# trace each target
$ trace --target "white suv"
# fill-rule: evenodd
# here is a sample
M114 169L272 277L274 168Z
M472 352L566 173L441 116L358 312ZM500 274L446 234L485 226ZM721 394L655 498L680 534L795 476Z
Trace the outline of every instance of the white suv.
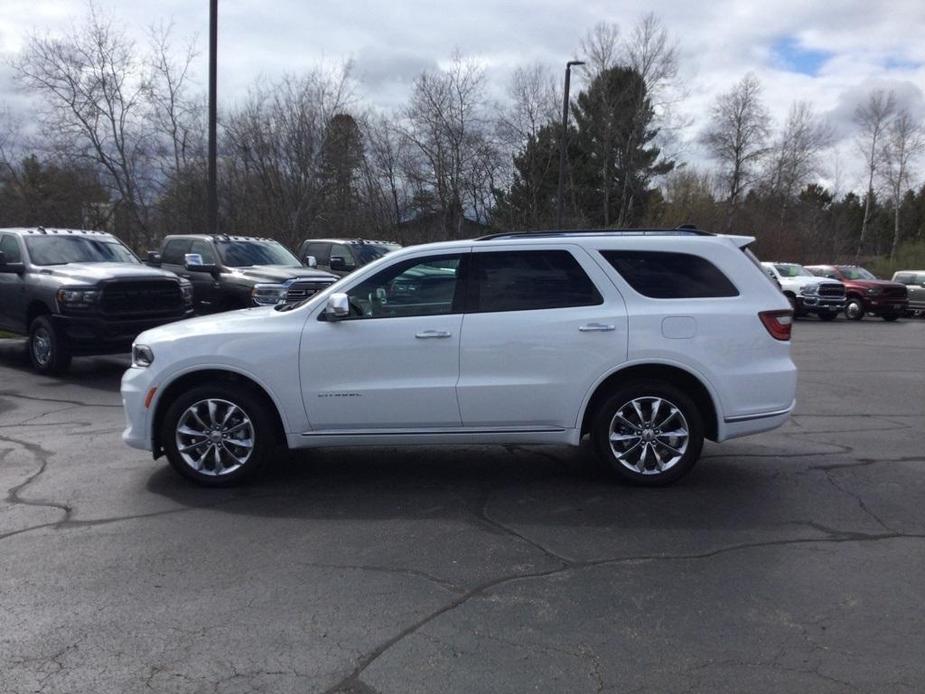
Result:
M790 356L791 307L745 248L752 239L683 229L665 231L515 233L406 248L383 257L300 304L250 309L193 319L145 332L138 337L121 387L128 425L122 437L128 445L166 455L176 471L207 486L236 482L261 467L280 443L295 447L416 444L577 444L588 434L602 460L620 477L640 484L665 484L686 474L699 458L704 437L717 442L782 426L794 406L796 370Z
M773 262L762 262L762 266L768 275L780 285L781 290L791 304L796 316L814 313L823 321L832 321L845 308L846 292L844 285L839 281L814 275L801 265L795 263Z

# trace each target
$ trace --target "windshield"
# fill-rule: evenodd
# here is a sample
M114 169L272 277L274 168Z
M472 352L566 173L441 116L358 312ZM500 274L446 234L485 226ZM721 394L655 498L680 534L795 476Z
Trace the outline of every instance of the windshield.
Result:
M814 276L814 275L798 264L775 264L775 267L780 275L784 277Z
M358 262L361 266L367 264L389 253L402 248L397 244L385 244L365 243L354 247L358 258Z
M218 242L217 246L223 262L230 267L242 267L260 265L276 265L296 267L300 267L301 263L287 250L280 243L273 241L230 241L226 242Z
M87 263L116 262L136 264L140 262L130 250L114 239L95 238L81 235L69 236L50 235L52 236L26 236L25 241L30 259L33 264L39 266L58 265L72 263Z
M852 266L839 266L838 269L845 278L853 280L877 280L876 276L871 273L862 267Z

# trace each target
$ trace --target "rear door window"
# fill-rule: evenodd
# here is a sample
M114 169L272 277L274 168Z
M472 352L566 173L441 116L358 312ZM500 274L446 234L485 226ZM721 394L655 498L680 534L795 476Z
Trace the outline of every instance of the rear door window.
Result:
M473 268L470 283L469 312L495 312L552 309L603 304L603 298L591 280L571 253L564 250L540 250L536 251L512 251L472 253Z
M653 251L601 251L602 255L629 285L640 294L651 298L662 299L703 298L718 298L738 296L739 292L729 279L711 262L699 256L684 253Z

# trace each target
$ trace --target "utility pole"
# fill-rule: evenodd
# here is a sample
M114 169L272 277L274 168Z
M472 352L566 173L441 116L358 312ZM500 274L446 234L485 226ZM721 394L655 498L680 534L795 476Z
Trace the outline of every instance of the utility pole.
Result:
M217 136L216 132L217 110L217 10L218 0L210 0L209 47L209 93L208 116L208 173L207 196L207 231L211 234L218 234L217 170Z
M567 62L566 67L564 91L562 128L560 140L560 156L557 201L557 228L561 230L563 223L564 183L565 175L568 126L569 110L570 73L572 66L576 66L585 65L584 61L573 60Z

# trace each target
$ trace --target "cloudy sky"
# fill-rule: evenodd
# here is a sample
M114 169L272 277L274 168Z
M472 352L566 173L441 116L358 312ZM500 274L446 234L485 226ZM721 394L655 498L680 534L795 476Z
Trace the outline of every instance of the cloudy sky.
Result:
M541 61L559 69L568 58L576 57L581 36L598 21L616 22L627 32L645 11L655 11L680 44L683 83L688 94L682 110L694 120L687 134L691 140L707 121L711 100L751 70L761 79L767 104L779 122L794 99L808 100L827 117L842 139L838 148L849 172L856 152L851 144L850 119L855 105L873 88L894 89L900 101L925 117L925 0L856 1L842 0L715 0L708 2L677 0L553 2L549 0L445 0L441 2L418 0L308 2L297 0L220 0L220 101L230 104L241 97L255 80L314 66L321 60L353 59L362 99L372 105L389 109L400 105L417 73L445 62L456 49L483 62L499 98L514 67ZM1 0L0 11L0 104L14 111L25 108L24 97L15 91L8 63L32 32L55 34L64 31L87 7L81 0ZM178 40L198 36L200 85L204 88L208 13L208 0L161 0L154 2L99 0L98 5L116 16L130 33L143 42L146 27L161 20L175 22ZM696 162L703 155L691 144L687 156Z

